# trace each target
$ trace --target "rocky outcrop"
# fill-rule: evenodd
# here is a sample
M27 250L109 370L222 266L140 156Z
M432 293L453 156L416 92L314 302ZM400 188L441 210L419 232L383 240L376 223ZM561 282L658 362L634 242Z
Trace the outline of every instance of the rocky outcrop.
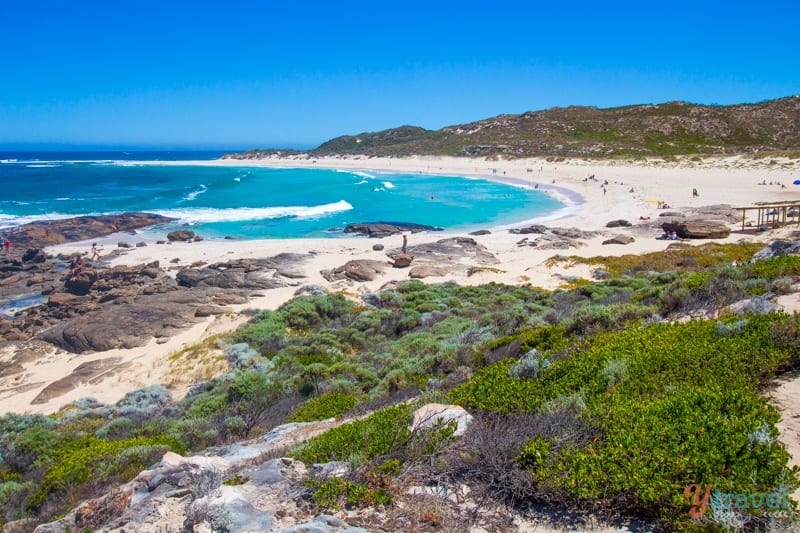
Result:
M200 454L184 457L168 451L157 464L141 473L132 481L111 490L103 496L84 502L56 522L41 525L32 531L43 533L89 530L108 531L209 531L213 530L235 532L258 531L308 531L357 533L366 529L352 528L342 519L324 514L309 514L302 500L306 493L301 484L310 474L303 463L287 458L264 460L266 456L314 436L337 424L327 421L307 424L288 424L275 429L257 439L206 450ZM234 476L242 482L235 484L221 483Z
M753 255L751 262L762 260L785 255L796 255L800 254L800 241L796 241L776 240Z
M509 230L509 233L514 234L543 234L547 232L547 227L542 225L533 225L520 228L513 228Z
M548 228L542 225L534 225L526 227L510 229L509 233L515 234L532 235L538 235L534 238L526 237L517 242L517 246L529 246L544 250L562 250L579 247L584 245L583 241L602 234L602 232L580 230L576 228Z
M415 265L424 263L428 263L438 266L454 268L459 267L464 267L465 263L476 263L482 265L496 265L499 261L485 246L478 244L472 237L453 237L432 242L409 246L407 252L413 257ZM403 253L399 249L386 253L393 261Z
M398 235L404 232L410 232L415 233L423 231L442 231L442 228L418 224L402 222L375 222L373 223L359 223L349 224L344 228L344 233L352 233L364 235L373 238L381 238L393 235Z
M360 282L375 280L379 275L383 274L387 263L380 261L360 259L362 260L353 260L349 261L343 265L333 269L321 271L322 276L329 282L347 279Z
M414 259L414 256L408 253L401 253L393 256L392 266L395 268L406 268L410 266Z
M194 231L189 230L178 230L167 233L167 237L168 241L173 242L177 241L184 242L190 241L196 238Z
M687 220L678 222L666 222L661 225L662 229L667 233L675 232L680 238L697 239L719 239L728 237L731 231L728 225L721 222L706 220Z
M34 336L70 352L81 353L142 346L152 338L165 339L194 324L198 319L223 312L223 306L245 303L251 295L264 290L298 284L295 280L304 276L301 265L311 256L304 254L281 254L272 258L239 260L196 268L183 268L174 279L156 263L127 267L101 268L85 268L76 272L69 271L61 280L52 279L47 304L20 313L13 327L27 338ZM50 271L56 271L59 266L50 264Z
M8 232L8 236L15 246L30 247L42 247L69 242L81 241L109 235L119 232L131 231L145 227L168 222L175 219L149 213L124 213L117 215L85 216L59 220L36 222L23 225Z

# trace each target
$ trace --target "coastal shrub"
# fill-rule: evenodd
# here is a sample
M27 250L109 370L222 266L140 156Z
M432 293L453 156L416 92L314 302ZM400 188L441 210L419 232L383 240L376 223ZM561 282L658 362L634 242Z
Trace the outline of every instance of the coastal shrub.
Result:
M232 343L247 343L255 348L261 353L265 355L270 356L277 352L283 345L287 324L280 312L267 310L260 313L253 317L251 321L240 327L233 333L229 337Z
M733 492L768 492L783 483L798 485L794 473L787 468L788 453L779 442L753 436L776 435L777 411L758 395L758 387L777 371L798 360L798 318L777 314L747 316L747 321L692 321L682 324L658 324L599 334L579 342L580 349L561 359L554 359L548 369L534 382L509 377L511 361L505 360L478 371L473 378L450 393L450 401L469 408L501 413L525 412L547 414L565 410L576 413L598 432L592 442L553 449L553 442L533 441L517 460L530 471L536 495L547 489L576 499L600 502L613 500L616 508L647 514L673 524L688 522L688 500L683 497L683 488L690 483L714 484L715 489ZM620 370L618 361L625 361L625 372Z
M383 487L372 488L366 484L356 482L343 478L334 477L324 480L312 478L305 482L305 486L312 491L313 499L318 506L327 509L355 508L379 505L388 505L392 503L393 499L392 495Z
M126 458L123 466L126 473L143 470L150 465L153 455L141 452L141 447L148 447L156 446L161 453L167 449L185 454L185 447L178 441L162 438L137 438L118 441L107 441L91 436L75 440L60 441L57 446L48 450L40 456L38 463L43 470L43 475L36 491L28 497L27 504L30 509L39 509L55 495L74 486L88 483L90 479L96 485L124 480L119 478L120 471L109 466L120 457ZM137 452L124 455L122 453L133 448L138 448Z
M746 243L726 244L708 243L698 246L671 246L667 250L638 255L630 254L619 256L597 257L585 258L573 256L568 259L573 262L594 265L603 265L612 276L620 276L626 274L633 275L644 272L665 272L694 269L700 270L716 266L721 266L735 262L741 264L749 261L752 256L764 246L759 243Z
M388 454L409 436L407 425L412 412L412 406L403 404L378 411L367 418L344 424L304 443L290 451L288 455L307 464L335 461L346 461L356 453L365 460L371 460Z
M767 259L756 261L749 265L749 271L752 277L773 280L783 277L795 277L800 275L800 256L796 255L782 255Z
M550 361L541 355L539 351L534 348L524 354L522 358L509 368L509 374L513 377L520 379L535 379L550 365Z
M120 416L128 417L132 420L141 420L151 417L158 412L171 401L171 394L167 389L160 385L152 385L141 389L127 393L124 397L115 404Z
M133 422L128 417L119 417L113 419L95 431L95 435L100 438L109 440L118 439L123 439L131 437L135 427Z
M290 416L288 421L293 422L308 422L327 419L340 416L354 407L356 403L356 398L353 394L349 394L338 392L331 392L322 394L308 400L299 406Z
M233 369L240 370L251 368L264 372L266 372L272 369L271 361L260 354L247 343L242 342L228 346L224 349L224 353L230 364Z

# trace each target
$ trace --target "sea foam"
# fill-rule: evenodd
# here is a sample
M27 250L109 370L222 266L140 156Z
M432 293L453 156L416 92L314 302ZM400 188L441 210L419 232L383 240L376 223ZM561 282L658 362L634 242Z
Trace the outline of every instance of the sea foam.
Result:
M194 224L221 222L230 222L282 218L310 218L328 215L353 209L353 206L343 199L334 203L312 206L282 206L258 208L230 208L226 209L204 208L195 208L160 210L154 212L164 216L178 219L181 223Z

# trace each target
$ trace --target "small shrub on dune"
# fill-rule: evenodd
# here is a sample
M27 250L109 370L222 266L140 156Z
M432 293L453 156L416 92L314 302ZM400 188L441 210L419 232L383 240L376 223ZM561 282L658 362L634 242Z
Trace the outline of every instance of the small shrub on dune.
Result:
M332 393L325 393L308 400L299 406L289 417L289 422L308 422L327 419L339 416L354 408L356 401L354 394L349 394L334 392Z

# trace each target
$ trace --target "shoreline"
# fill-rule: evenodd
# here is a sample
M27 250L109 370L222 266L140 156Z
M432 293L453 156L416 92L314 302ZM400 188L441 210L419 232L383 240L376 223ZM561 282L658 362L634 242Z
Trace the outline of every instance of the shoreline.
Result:
M409 237L409 248L453 237L469 237L497 258L496 268L471 274L456 272L424 279L425 283L454 282L463 285L477 285L491 282L555 289L574 277L592 279L590 266L548 263L554 255L609 256L647 253L666 249L671 242L655 239L662 231L652 229L661 212L652 199L666 201L676 210L719 204L750 205L755 201L800 200L800 186L790 185L800 169L800 162L779 170L762 167L731 169L723 165L703 169L675 166L594 166L581 162L543 162L541 171L529 172L532 161L417 160L400 161L393 159L372 160L352 159L331 161L340 168L398 172L430 170L457 177L479 165L497 167L500 179L513 179L522 184L541 183L540 187L555 185L583 198L583 202L573 207L574 211L549 222L548 227L570 227L601 232L567 249L543 248L520 243L529 235L513 234L503 229L492 230L490 234L477 236L451 231L415 233ZM325 238L232 240L221 239L165 244L149 243L111 253L119 240L136 240L137 236L118 234L103 238L48 247L45 251L50 255L86 253L92 241L104 243L104 257L109 266L145 264L156 261L174 276L177 268L251 258L267 258L283 253L307 254L308 260L302 267L306 277L297 280L297 285L267 291L244 304L228 306L226 314L209 318L160 344L152 340L142 348L81 354L51 351L25 363L21 374L0 377L0 396L6 412L29 413L52 413L72 401L90 396L104 403L115 403L126 393L153 384L165 384L174 381L170 357L212 335L231 331L249 318L248 309L275 309L293 297L299 285L318 285L330 291L342 291L354 299L367 292L376 292L387 283L409 279L407 268L388 268L374 280L363 282L327 281L320 272L341 266L351 260L370 260L388 263L387 252L398 251L402 243L399 235L379 239L356 236ZM87 381L45 403L33 405L31 401L49 383L71 374L81 363L117 358L125 369L103 379ZM787 236L799 228L795 225L759 233L734 228L729 238L691 241L694 246L708 242L768 241ZM234 160L200 161L204 165L261 166L299 166L304 162L291 159L245 162ZM603 245L603 240L620 233L635 237L629 245ZM628 219L633 225L627 228L605 228L609 220ZM183 396L189 385L177 384L170 389L175 399ZM0 349L0 362L10 361L17 352ZM764 179L784 182L788 187L758 185ZM691 198L692 184L701 191L701 198ZM328 168L321 160L307 165ZM599 182L583 180L595 173ZM384 244L384 250L373 250L373 244ZM187 162L166 162L171 165L183 165ZM600 185L607 179L606 194ZM525 226L524 220L512 226Z

